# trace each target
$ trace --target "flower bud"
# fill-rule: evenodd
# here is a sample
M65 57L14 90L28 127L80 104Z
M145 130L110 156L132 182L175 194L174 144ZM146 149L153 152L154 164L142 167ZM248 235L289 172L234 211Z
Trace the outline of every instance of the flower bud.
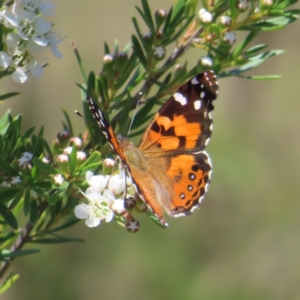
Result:
M81 149L82 145L82 140L80 138L76 137L72 137L69 142L69 145L72 146L73 146L74 143L77 149Z
M237 2L237 6L238 10L243 12L243 11L247 10L248 6L249 6L249 4L247 0L238 0Z
M160 60L164 58L166 52L164 48L160 46L156 47L154 47L154 56L159 59L160 59Z
M70 133L66 130L64 130L60 132L57 135L57 137L60 147L63 148L67 146L69 142L70 138Z
M155 19L156 25L156 29L159 30L159 29L163 23L164 23L167 16L167 12L165 10L161 9L155 12Z
M128 58L127 53L123 52L120 52L115 55L115 62L117 70L118 71L120 72L124 70L124 67L128 66L127 65Z
M137 232L140 228L140 223L136 220L132 218L133 219L130 219L126 222L125 227L127 231L133 233Z
M136 201L133 197L129 197L125 199L124 204L125 209L130 211L131 210L135 207L137 202Z
M201 9L200 9L198 14L201 22L204 23L211 23L213 19L213 18L212 14L208 11L207 11L203 8Z
M223 39L224 41L230 45L231 45L235 42L236 38L236 34L233 32L231 32L227 31L229 32L225 32Z
M225 26L229 26L230 25L232 20L231 21L231 17L227 16L222 16L221 15L220 20L221 25Z
M211 57L207 56L201 56L199 62L200 62L201 66L206 67L212 67L213 63L213 59Z

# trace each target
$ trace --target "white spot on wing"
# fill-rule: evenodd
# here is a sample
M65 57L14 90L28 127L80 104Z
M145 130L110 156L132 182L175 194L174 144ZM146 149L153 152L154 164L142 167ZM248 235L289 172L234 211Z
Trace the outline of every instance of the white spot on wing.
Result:
M210 140L210 138L207 138L205 142L205 146L207 146Z
M204 99L205 96L205 92L203 90L200 94L201 99Z
M194 106L195 110L199 110L201 107L201 101L200 100L196 100L194 103Z
M187 99L180 93L175 93L173 96L175 100L176 101L180 103L180 104L184 106L185 105L187 104Z
M193 79L192 77L191 83L194 85L199 84L199 82L195 76Z

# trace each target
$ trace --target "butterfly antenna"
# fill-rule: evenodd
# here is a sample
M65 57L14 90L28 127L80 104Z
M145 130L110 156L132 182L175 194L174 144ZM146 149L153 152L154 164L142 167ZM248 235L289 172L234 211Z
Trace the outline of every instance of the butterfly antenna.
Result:
M137 113L137 108L141 99L143 94L142 93L141 91L139 94L139 95L135 110L132 118L130 124L127 136L128 137L130 133L133 123L135 117Z

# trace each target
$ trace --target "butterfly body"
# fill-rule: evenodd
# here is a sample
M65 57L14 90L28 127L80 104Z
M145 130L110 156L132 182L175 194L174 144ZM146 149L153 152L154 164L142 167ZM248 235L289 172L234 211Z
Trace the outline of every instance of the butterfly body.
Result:
M158 218L163 226L168 226L163 216L164 211L172 217L177 217L191 214L200 204L207 191L211 175L211 164L209 156L204 150L211 136L212 130L212 123L211 112L213 108L212 101L216 99L218 92L218 83L216 77L212 71L204 71L187 82L174 93L155 115L145 131L138 147L124 137L116 136L100 110L91 98L87 97L87 102L93 115L112 147L116 151L127 171L131 176L137 192L147 206Z

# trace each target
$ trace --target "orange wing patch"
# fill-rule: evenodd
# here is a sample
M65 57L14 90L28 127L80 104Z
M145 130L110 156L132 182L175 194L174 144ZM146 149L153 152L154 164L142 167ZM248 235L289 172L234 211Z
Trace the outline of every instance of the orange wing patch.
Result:
M171 216L175 216L187 215L191 213L193 207L197 208L207 192L207 187L210 180L211 168L208 155L204 152L200 152L193 155L187 154L179 155L171 159L171 164L166 174L174 179L173 192L174 190L174 197L172 200Z
M191 149L196 147L199 137L201 133L201 127L199 123L193 122L188 122L186 118L182 115L174 116L173 120L167 117L161 116L158 115L152 125L149 134L148 138L153 142L159 143L161 149L166 151L171 150L175 150L181 147Z

